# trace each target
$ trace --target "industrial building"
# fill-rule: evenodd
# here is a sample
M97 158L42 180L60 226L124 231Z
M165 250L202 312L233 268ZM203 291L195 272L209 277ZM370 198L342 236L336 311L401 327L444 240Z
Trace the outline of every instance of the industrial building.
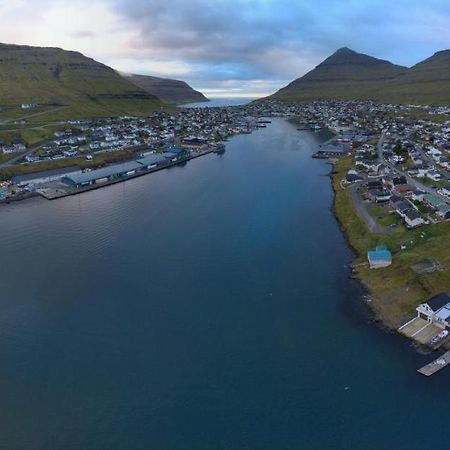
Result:
M152 154L138 160L138 164L139 163L143 166L144 170L155 168L166 163L167 162L167 158L160 154Z
M71 167L54 169L26 174L20 175L16 175L12 177L12 181L19 186L24 186L30 184L36 184L45 183L58 180L64 177L79 174L81 174L81 169L77 166L73 166Z
M188 155L188 151L185 149L177 147L169 147L164 150L163 155L167 157L171 156L171 160L173 160L173 158L179 159L184 157Z
M82 187L94 184L99 184L108 182L118 178L129 176L135 174L140 169L142 169L142 165L136 161L132 161L95 170L82 172L77 174L71 174L63 177L62 181L67 184L76 187Z
M169 161L173 161L176 156L174 153L166 153L162 155L160 154L150 155L135 161L131 161L106 167L100 169L72 174L63 177L62 181L71 186L79 188L95 184L100 184L135 175L141 172L157 168L157 167L167 165Z

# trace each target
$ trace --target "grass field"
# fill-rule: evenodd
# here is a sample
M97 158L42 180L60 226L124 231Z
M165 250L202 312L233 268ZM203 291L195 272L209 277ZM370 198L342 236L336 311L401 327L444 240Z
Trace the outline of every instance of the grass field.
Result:
M450 290L450 252L446 244L450 241L450 222L431 225L412 230L408 230L401 225L395 228L390 236L381 236L370 233L354 210L349 190L341 188L340 182L352 165L351 157L339 160L334 166L333 179L333 186L336 192L335 201L335 213L342 226L351 245L356 253L355 267L357 271L357 277L366 285L373 295L372 305L377 316L385 325L391 328L396 328L403 322L414 315L416 306L434 294ZM379 244L386 244L393 254L393 263L389 268L372 270L365 264L367 251ZM410 266L426 258L434 258L440 263L442 270L431 273L417 274ZM406 250L401 250L401 244L406 245Z

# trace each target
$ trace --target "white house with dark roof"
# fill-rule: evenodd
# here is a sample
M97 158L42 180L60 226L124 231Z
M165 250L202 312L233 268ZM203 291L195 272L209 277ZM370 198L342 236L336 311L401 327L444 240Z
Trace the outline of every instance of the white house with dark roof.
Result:
M426 302L419 305L416 309L418 316L419 317L426 320L430 323L433 323L441 328L446 329L450 329L450 297L448 293L443 293L435 296L430 299Z
M417 210L413 208L409 208L404 212L403 217L404 220L408 228L413 228L426 224L427 222L424 218Z

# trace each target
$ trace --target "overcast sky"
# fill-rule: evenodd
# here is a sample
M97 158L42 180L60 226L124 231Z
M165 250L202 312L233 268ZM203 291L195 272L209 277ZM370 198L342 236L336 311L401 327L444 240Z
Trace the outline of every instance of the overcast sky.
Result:
M0 0L0 42L60 47L81 52L121 71L182 79L211 96L265 95L271 93L288 82L304 74L337 49L344 46L400 64L410 66L439 50L450 48L450 1L442 0L188 0Z

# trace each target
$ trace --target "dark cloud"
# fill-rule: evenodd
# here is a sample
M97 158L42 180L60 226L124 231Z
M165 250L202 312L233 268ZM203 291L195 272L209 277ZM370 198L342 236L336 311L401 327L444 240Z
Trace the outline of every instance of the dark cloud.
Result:
M450 16L450 3L432 0L425 3L421 1L359 0L342 1L330 0L315 1L295 0L230 0L226 1L196 0L135 0L131 2L123 0L114 0L113 7L126 23L138 30L140 38L130 44L140 57L180 61L192 67L189 79L223 81L230 79L250 80L255 79L288 80L302 74L339 47L346 46L403 64L411 65L441 47L450 47L450 36L446 24Z

